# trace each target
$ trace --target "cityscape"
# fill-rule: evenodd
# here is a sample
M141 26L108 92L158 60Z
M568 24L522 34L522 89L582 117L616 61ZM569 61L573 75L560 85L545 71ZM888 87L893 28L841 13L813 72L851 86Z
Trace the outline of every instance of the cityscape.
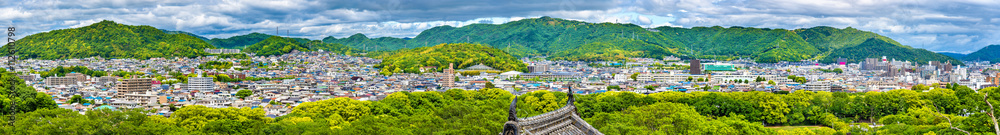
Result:
M953 2L877 3L896 8L878 12L905 13L924 12L945 17L927 17L914 21L906 16L863 15L908 23L914 27L945 24L979 28L973 32L921 30L896 31L870 26L878 21L811 9L771 8L803 11L855 20L850 23L749 23L737 17L719 17L723 23L701 20L702 25L683 21L713 12L688 8L683 1L672 4L669 11L646 7L649 1L566 1L553 3L560 9L531 9L533 13L499 14L513 9L476 9L472 8L516 8L520 5L554 6L545 2L465 2L421 1L431 5L392 0L323 7L307 6L334 3L322 1L266 1L271 5L293 5L328 13L314 14L322 17L305 21L293 14L304 11L272 10L251 5L252 1L231 1L208 3L112 2L59 9L51 9L23 2L1 5L0 10L14 11L7 29L8 41L1 49L0 94L1 134L945 134L1000 134L993 103L1000 103L1000 40L995 40L998 15L968 15L963 11L924 8L938 5L961 6L969 10L998 11L999 2ZM225 15L231 22L192 26L207 20L164 19L175 24L135 20L124 16L142 15L155 16L167 14L161 7L198 7L209 6L239 10L195 9L212 15ZM119 15L124 17L54 19L36 11L73 9L123 9L94 15ZM779 13L746 9L760 7L756 4L718 1L698 3L716 6L735 5L711 17L728 14ZM263 20L234 17L249 16L242 12L261 12ZM441 19L411 12L454 16L462 19ZM867 5L836 1L859 7L842 10L865 10ZM61 23L26 21L37 16ZM798 13L788 17L817 18L811 13ZM588 14L599 11L602 19L572 13ZM813 6L818 3L802 2L795 6ZM951 18L978 18L971 21Z

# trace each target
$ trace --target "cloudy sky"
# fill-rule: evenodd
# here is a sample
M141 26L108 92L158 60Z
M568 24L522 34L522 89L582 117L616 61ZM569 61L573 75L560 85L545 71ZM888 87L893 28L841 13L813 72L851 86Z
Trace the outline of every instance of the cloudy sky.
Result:
M19 36L58 29L81 27L103 20L110 20L131 25L148 25L163 29L187 31L211 38L222 38L254 32L274 34L276 28L286 35L315 39L331 36L340 38L361 32L371 37L413 37L423 30L442 25L461 26L474 23L492 23L497 24L527 18L546 16L591 22L613 22L632 23L647 27L670 26L682 27L709 26L738 26L794 29L818 26L851 27L888 36L906 45L938 52L954 52L967 53L991 44L1000 44L1000 1L996 0L609 0L369 0L287 0L283 1L263 0L0 0L0 25L15 26Z

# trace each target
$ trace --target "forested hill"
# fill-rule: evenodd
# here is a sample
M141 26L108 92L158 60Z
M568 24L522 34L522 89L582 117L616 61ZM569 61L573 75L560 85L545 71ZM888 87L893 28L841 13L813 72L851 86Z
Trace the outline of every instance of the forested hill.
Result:
M255 44L269 38L273 36L266 34L254 32L249 34L236 36L231 37L222 39L218 38L214 38L208 41L209 43L218 48L223 48L238 49L243 48L247 46ZM296 40L303 43L309 41L309 39L301 38L292 38Z
M1000 45L990 45L988 46L983 48L975 52L971 53L964 57L963 58L963 59L973 61L990 61L994 63L996 63L1000 62Z
M251 45L247 46L241 52L255 53L256 55L263 56L279 55L292 52L293 50L304 51L314 51L321 50L328 51L340 54L344 54L351 55L359 51L350 48L340 44L334 43L324 43L319 40L308 41L307 39L299 38L292 38L275 36L271 36L266 39Z
M960 60L940 54L921 49L913 49L908 47L895 44L880 38L870 38L858 45L835 50L828 56L821 60L821 62L828 63L836 62L836 58L844 58L849 62L853 63L862 61L866 58L880 58L884 56L898 60L906 60L924 65L928 61L937 61L942 62L949 61L952 63L962 64Z
M51 59L82 58L98 56L106 58L129 58L146 59L156 57L171 57L175 56L186 57L204 56L203 48L215 48L199 38L184 34L169 34L159 29L149 26L134 26L121 24L106 20L85 27L56 30L29 35L17 41L17 54L24 58ZM5 50L0 54L7 55Z
M685 57L714 58L728 60L739 58L750 58L760 62L794 61L805 60L821 60L838 49L856 46L870 38L879 38L890 44L902 46L899 51L917 51L912 48L904 46L889 38L870 32L858 30L850 27L842 29L824 26L792 30L780 29L737 27L724 28L719 26L686 28L670 27L645 28L631 24L603 23L591 23L547 17L542 17L515 21L497 25L491 24L473 24L461 27L441 26L425 30L411 40L384 37L371 39L359 34L340 39L329 37L324 42L338 43L365 50L375 50L375 45L380 50L394 50L400 48L411 48L435 45L443 43L474 43L487 45L507 52L515 56L546 55L553 59L578 60L616 60L627 57L644 57L657 58L667 55Z
M452 43L448 44L441 44L430 47L423 47L412 49L404 49L388 53L379 54L376 58L381 58L384 60L377 66L384 70L379 73L385 74L398 73L404 72L409 73L421 73L420 68L430 66L439 67L426 72L439 72L448 68L449 63L453 63L456 69L460 69L480 64L483 64L501 71L527 71L526 65L515 57L495 48L477 44L459 43Z
M192 36L205 41L209 41L209 39L205 37L195 34L189 32L181 31L174 31L161 29L164 33L169 34L184 34Z
M414 48L418 46L406 46L406 40L404 39L388 37L373 38L369 38L362 34L359 33L345 38L338 39L334 37L327 37L321 40L327 43L334 43L346 45L356 49L373 51L378 50L385 51L389 51L401 49L406 48Z

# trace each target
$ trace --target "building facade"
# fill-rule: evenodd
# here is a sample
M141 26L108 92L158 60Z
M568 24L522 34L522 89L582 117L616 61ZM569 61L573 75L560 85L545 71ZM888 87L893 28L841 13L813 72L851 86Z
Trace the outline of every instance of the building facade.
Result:
M45 84L48 85L52 86L59 85L76 85L77 83L77 78L71 77L49 77L45 79Z
M146 94L146 92L152 89L152 79L148 78L139 78L137 79L124 79L124 80L119 83L121 84L116 85L117 91L120 94Z
M213 82L213 78L209 77L189 77L188 80L188 85L184 88L187 88L187 90L198 90L203 92L206 91L210 91L214 90L215 87Z
M692 74L698 75L702 74L702 70L700 60L694 59L693 58L690 62L690 66L689 73Z
M438 77L442 78L440 80L442 86L445 87L450 88L455 87L455 74L454 65L453 63L449 63L449 68L447 69L445 69L443 74Z

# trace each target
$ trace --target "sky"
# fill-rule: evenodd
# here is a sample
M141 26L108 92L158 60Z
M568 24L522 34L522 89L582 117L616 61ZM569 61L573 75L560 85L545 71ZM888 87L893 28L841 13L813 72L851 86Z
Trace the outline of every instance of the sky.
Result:
M276 35L276 28L280 35L318 39L330 36L341 38L361 32L369 37L414 37L423 30L438 26L447 25L458 27L475 23L500 24L521 19L545 16L590 22L608 22L631 23L646 27L670 26L687 28L701 26L734 26L793 29L820 26L830 26L840 28L850 27L887 36L906 45L938 52L969 53L991 44L1000 44L1000 0L345 0L106 0L0 0L0 25L16 27L17 37L51 30L82 27L104 20L109 20L130 25L148 25L162 29L186 31L210 38L224 38L256 32Z

